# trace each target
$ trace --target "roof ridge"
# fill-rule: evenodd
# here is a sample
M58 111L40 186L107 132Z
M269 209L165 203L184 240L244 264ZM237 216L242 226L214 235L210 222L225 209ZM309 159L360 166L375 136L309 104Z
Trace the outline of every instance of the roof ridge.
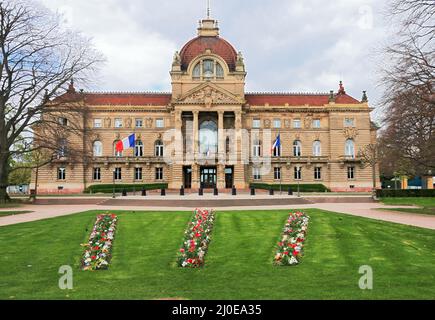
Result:
M84 94L88 94L105 95L144 95L148 94L159 95L172 95L172 93L170 92L150 91L146 91L142 92L138 91L130 91L132 92L126 91L85 91Z
M303 96L319 96L328 95L331 93L313 92L246 92L245 95L284 95Z

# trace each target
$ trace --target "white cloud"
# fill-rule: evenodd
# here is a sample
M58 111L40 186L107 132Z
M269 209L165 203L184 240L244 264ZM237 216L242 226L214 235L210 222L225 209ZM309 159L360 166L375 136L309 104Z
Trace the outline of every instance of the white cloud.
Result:
M377 77L374 49L387 35L384 19L380 13L383 5L374 0L332 0L327 2L323 0L287 1L277 0L263 1L257 0L222 0L212 2L213 16L220 21L222 36L244 53L248 73L247 91L298 91L302 90L324 92L338 88L338 81L343 80L349 93L360 99L362 90L369 90L369 98L375 101L381 95L376 85ZM148 0L42 0L49 8L64 12L68 25L93 38L96 45L107 57L107 64L102 73L98 90L124 90L129 91L170 90L169 72L174 51L196 35L197 20L205 16L205 0L185 0L181 1L165 0L156 1Z

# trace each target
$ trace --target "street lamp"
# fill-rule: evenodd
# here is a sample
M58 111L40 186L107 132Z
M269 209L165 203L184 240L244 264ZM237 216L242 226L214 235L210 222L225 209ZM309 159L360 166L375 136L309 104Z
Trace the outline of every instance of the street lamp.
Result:
M115 177L116 169L113 169L113 170L112 174L113 172L112 178L113 176L113 187L112 198L114 199L116 198L115 191Z

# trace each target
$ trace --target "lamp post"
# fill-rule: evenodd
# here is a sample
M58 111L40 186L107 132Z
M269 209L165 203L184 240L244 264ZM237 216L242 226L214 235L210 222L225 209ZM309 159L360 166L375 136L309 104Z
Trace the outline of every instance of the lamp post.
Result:
M113 177L112 175L113 179L113 187L112 198L114 199L116 198L115 191L115 177L116 169L113 169Z
M298 176L297 183L297 197L300 197L300 167L296 167L298 168L297 171ZM298 162L300 162L300 156L298 156Z

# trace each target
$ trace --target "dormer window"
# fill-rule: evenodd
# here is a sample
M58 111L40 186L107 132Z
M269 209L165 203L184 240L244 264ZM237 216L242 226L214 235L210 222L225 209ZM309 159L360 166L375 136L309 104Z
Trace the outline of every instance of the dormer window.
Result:
M221 64L218 62L214 60L210 59L204 59L196 64L193 70L193 71L192 75L194 80L202 80L223 79L224 77L224 70Z

